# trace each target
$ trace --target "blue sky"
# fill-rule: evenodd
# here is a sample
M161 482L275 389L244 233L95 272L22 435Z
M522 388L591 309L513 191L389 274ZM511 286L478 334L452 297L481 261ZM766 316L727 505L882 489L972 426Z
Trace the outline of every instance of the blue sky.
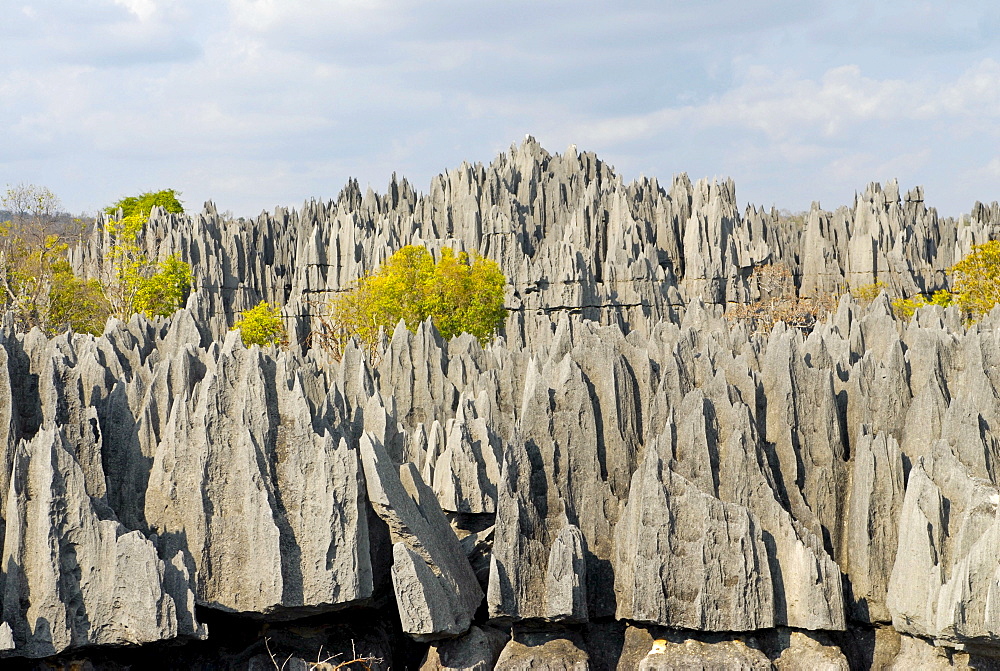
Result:
M735 178L739 202L804 210L815 199L829 209L849 202L869 182L898 177L902 187L925 185L927 201L949 216L967 212L975 200L1000 200L1000 3L886 0L876 3L782 0L514 1L400 0L50 0L38 2L0 1L0 184L32 183L52 189L70 212L94 211L124 195L168 187L178 188L189 210L198 211L205 199L242 216L335 195L351 175L381 192L394 171L425 192L432 176L466 160L485 162L531 133L552 153L571 145L596 152L628 180L644 175Z

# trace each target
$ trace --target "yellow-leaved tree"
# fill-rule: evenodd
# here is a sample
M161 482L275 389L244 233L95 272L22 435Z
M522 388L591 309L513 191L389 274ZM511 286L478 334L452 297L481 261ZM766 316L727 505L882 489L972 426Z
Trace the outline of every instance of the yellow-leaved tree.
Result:
M18 329L27 330L38 327L50 335L69 328L98 335L103 329L108 310L98 282L77 277L72 271L67 255L70 240L83 231L84 222L59 211L61 205L58 198L47 188L29 184L8 187L0 197L0 207L8 218L0 219L0 308L10 310Z
M949 269L952 279L952 291L940 290L929 297L922 295L907 299L901 298L893 299L892 304L898 316L908 319L922 306L937 305L942 307L957 306L968 319L978 319L990 312L996 305L1000 304L1000 241L994 240L982 244L974 245L968 255Z
M335 355L340 356L349 337L357 337L370 355L375 356L380 329L390 334L401 319L411 331L423 321L430 318L442 336L449 339L462 333L470 333L483 344L487 343L504 323L506 312L503 304L506 280L497 263L478 254L457 253L449 248L442 249L437 264L426 247L410 245L398 250L374 273L364 276L349 290L340 294L332 301L327 338Z
M278 308L262 300L259 304L249 310L244 311L241 317L233 326L232 330L240 329L241 338L245 346L256 344L262 347L269 345L277 345L283 343L285 339L285 332L283 319Z
M975 318L979 318L991 311L993 307L1000 303L1000 241L994 240L978 245L973 245L971 253L950 269L953 276L953 300L964 312Z
M107 268L106 275L101 284L112 315L126 321L133 314L141 312L151 319L158 316L166 317L183 306L192 285L193 277L190 266L175 253L158 262L150 258L141 242L140 237L148 221L153 206L161 206L169 212L182 211L172 189L124 199L106 209L110 217L107 224L109 242L106 252ZM157 195L167 194L159 200L169 197L169 206L157 201Z

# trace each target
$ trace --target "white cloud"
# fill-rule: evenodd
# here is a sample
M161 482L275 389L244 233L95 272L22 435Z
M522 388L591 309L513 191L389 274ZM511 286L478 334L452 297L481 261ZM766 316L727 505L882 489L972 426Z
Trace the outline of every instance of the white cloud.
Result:
M312 0L229 0L228 6L237 28L247 29L258 34L271 34L289 45L304 37L322 35L329 37L351 32L369 35L386 33L400 26L400 19L414 3L410 2L390 2L386 0L325 0L319 3Z
M157 6L154 0L113 0L115 4L125 7L130 12L142 21L147 21L157 12Z
M761 133L778 144L806 137L834 138L854 132L858 127L875 122L897 123L907 121L958 121L963 118L994 119L1000 115L1000 64L985 58L951 81L933 84L925 80L881 79L865 76L858 65L847 65L831 68L814 80L759 67L750 67L740 83L729 91L700 104L664 108L645 114L577 121L572 128L582 141L591 140L600 144L653 138L665 132L687 129L738 128Z
M931 113L939 115L950 115L964 117L995 119L1000 116L1000 63L990 58L981 61L966 71L955 81L942 87L929 107Z
M874 13L859 1L804 3L794 0L697 2L693 0L637 0L624 5L585 0L470 3L458 0L233 0L221 3L174 0L53 0L47 3L17 3L0 27L0 135L0 184L20 181L47 166L54 178L41 178L71 207L94 209L135 183L149 189L157 179L181 189L196 202L214 197L223 209L250 210L337 190L350 174L379 186L396 170L424 189L432 175L465 159L484 161L530 132L557 151L570 143L596 151L627 174L733 174L743 194L762 201L821 198L828 202L894 170L903 178L937 181L961 203L972 187L955 177L992 161L986 141L1000 135L1000 66L995 59L996 31L981 30L997 17L966 1L961 17L889 0ZM63 167L59 156L93 164L87 172Z

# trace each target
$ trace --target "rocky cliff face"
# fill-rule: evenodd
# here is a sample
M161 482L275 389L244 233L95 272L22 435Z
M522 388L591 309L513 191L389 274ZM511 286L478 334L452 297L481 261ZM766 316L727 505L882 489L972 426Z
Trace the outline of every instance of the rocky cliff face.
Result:
M722 316L725 303L756 298L750 271L758 263L786 263L803 294L879 279L905 293L942 287L945 268L1000 226L1000 208L977 205L970 221L940 220L916 189L900 201L895 185L869 187L851 208L811 212L803 227L752 207L740 215L732 185L674 181L668 192L652 180L626 185L590 153L551 156L530 140L487 167L466 166L436 179L426 197L395 181L384 197L347 187L337 201L241 222L222 221L210 206L198 217L155 216L145 243L182 252L195 268L200 290L169 321L110 321L102 337L0 332L1 647L10 662L58 656L116 669L167 653L178 668L272 668L288 655L310 659L354 651L383 658L384 667L437 669L780 668L920 666L1000 653L996 621L1000 489L1000 311L969 327L951 310L923 308L910 323L896 320L884 295L865 308L846 298L808 333L779 324L765 336ZM475 248L498 260L512 281L507 334L483 349L470 335L444 342L430 324L389 334L376 366L351 345L339 362L302 344L320 302L402 244ZM263 298L286 304L295 334L287 350L247 348L227 328L234 312ZM74 254L78 267L101 273L101 229Z
M276 210L249 221L222 218L210 202L198 216L154 215L143 241L154 256L177 252L192 266L205 298L198 311L207 333L220 340L235 314L264 299L283 306L300 339L310 331L328 296L377 266L396 249L408 244L476 250L498 261L509 280L507 341L526 345L562 311L648 335L649 328L698 296L707 304L741 303L758 298L761 292L751 276L753 268L766 263L786 266L802 296L843 293L845 288L881 281L897 294L908 296L947 287L946 269L967 254L972 245L1000 236L1000 205L976 205L963 221L942 217L925 206L921 187L901 196L897 183L871 184L850 205L829 213L815 204L807 216L787 218L755 207L739 208L733 183L691 182L685 174L674 178L668 189L652 178L624 184L611 167L589 152L551 155L530 137L486 166L465 164L433 179L429 193L420 196L405 180L392 180L385 194L362 192L352 180L333 201L307 201L300 211ZM76 268L95 277L104 274L104 231L99 225L72 256Z

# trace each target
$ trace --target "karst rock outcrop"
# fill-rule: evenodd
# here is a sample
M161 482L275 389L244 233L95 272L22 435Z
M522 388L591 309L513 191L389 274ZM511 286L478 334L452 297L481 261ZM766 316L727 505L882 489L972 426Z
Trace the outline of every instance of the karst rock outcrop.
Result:
M233 221L211 206L190 217L155 210L141 241L153 255L179 254L192 265L196 286L185 307L167 319L109 320L103 335L16 333L9 318L0 327L0 661L27 668L46 659L89 661L96 668L123 668L162 654L179 668L260 668L370 654L385 668L470 669L858 668L966 663L1000 653L1000 310L970 324L954 308L926 307L908 321L895 315L886 293L863 305L844 290L877 281L901 297L948 287L947 269L978 243L1000 236L1000 206L978 204L963 219L944 218L925 206L922 190L872 184L845 207L793 217L737 204L734 183L641 180L627 184L592 153L549 154L530 138L487 166L466 164L434 179L426 195L395 177L384 195L349 183L336 199ZM498 262L509 279L506 328L485 347L469 334L445 341L430 323L387 331L374 361L352 342L338 358L308 337L321 328L326 301L407 243L478 251ZM826 300L810 323L758 328L731 313L765 294L755 267L784 266L798 296ZM240 312L264 299L281 305L290 336L286 347L246 348L231 326ZM70 254L78 273L106 275L104 218Z

